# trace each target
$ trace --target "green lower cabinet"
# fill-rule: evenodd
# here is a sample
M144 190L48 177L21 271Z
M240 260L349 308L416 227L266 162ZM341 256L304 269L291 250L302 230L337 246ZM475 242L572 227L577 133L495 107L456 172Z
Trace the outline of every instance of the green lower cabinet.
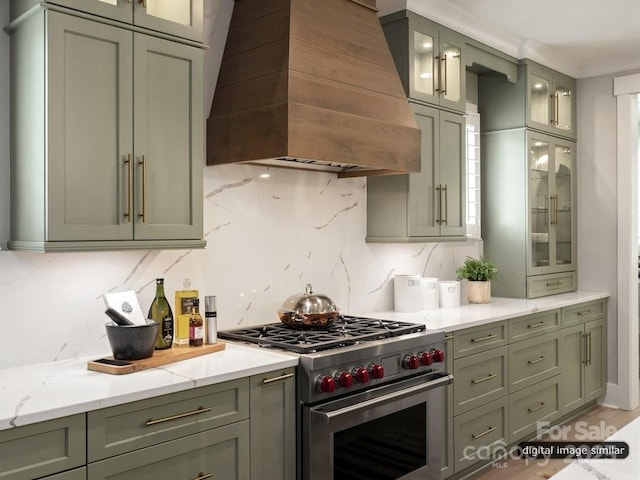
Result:
M535 384L560 373L559 356L559 337L556 331L544 335L515 343L509 345L509 392L513 393L521 389Z
M250 476L249 436L250 432L249 419L239 422L150 447L145 448L94 463L88 464L88 480L155 480L196 479L212 478L230 480L248 480Z
M509 396L509 442L513 443L536 433L539 422L552 422L560 416L560 388L561 376L557 375L549 379L538 383Z
M294 368L251 377L250 409L251 415L250 421L251 431L251 478L263 480L295 480L296 472L296 422L295 381Z

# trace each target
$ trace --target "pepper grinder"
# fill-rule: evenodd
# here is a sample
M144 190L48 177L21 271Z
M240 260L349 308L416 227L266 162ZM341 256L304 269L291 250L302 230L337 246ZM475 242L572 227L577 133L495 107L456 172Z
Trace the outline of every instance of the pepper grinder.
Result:
M206 333L206 344L213 344L217 343L217 317L216 296L205 296L205 311Z

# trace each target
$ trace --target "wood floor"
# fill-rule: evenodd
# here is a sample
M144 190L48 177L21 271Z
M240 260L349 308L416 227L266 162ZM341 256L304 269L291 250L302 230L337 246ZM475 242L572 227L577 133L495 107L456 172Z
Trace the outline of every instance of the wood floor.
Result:
M576 433L584 440L594 441L602 440L640 416L640 406L632 411L621 410L604 407L595 406L566 424L567 440L574 440ZM537 480L549 478L569 464L562 460L550 460L546 461L532 460L512 459L505 462L492 466L470 477L466 480ZM556 429L550 433L558 435L554 440L565 440L560 437L560 431ZM594 437L597 433L602 433L601 438ZM544 441L550 438L543 438Z

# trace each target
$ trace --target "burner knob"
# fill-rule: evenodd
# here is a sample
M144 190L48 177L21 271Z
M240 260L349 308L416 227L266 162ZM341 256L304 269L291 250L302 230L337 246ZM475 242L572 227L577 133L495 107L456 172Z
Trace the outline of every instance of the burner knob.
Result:
M319 392L324 393L331 393L335 391L336 386L334 378L328 375L323 376L319 376L316 381L316 388Z
M423 352L419 354L420 359L420 363L427 366L431 365L433 362L433 358L430 352Z
M408 355L404 357L403 362L403 367L406 369L415 369L419 368L420 364L420 359L415 355Z
M371 364L368 369L370 374L373 379L380 379L384 378L384 368L382 365L378 364Z
M348 372L344 371L335 374L335 380L340 387L344 388L348 388L352 386L354 381L352 374Z
M355 379L358 383L364 384L368 383L369 379L369 374L368 370L362 367L358 367L354 369L353 368L352 374Z
M437 349L432 349L431 351L431 355L433 359L434 362L440 362L438 363L444 362L445 358L445 354L443 350Z

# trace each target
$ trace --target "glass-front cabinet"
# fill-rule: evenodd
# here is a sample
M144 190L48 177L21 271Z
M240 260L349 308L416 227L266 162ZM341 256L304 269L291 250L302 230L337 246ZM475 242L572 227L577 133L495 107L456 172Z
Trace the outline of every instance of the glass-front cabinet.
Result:
M49 3L55 4L112 19L118 21L185 38L199 42L203 40L202 22L203 16L203 0L49 0Z
M528 157L529 223L528 225L530 258L529 264L530 274L539 274L560 272L574 269L576 249L575 240L575 192L573 187L575 171L575 144L552 137L529 131L527 135Z
M576 127L575 80L552 70L527 60L527 92L528 126L571 138L576 138Z
M381 18L382 25L399 73L408 97L428 103L464 112L466 99L465 92L466 75L463 60L464 37L436 23L408 11L404 11Z

